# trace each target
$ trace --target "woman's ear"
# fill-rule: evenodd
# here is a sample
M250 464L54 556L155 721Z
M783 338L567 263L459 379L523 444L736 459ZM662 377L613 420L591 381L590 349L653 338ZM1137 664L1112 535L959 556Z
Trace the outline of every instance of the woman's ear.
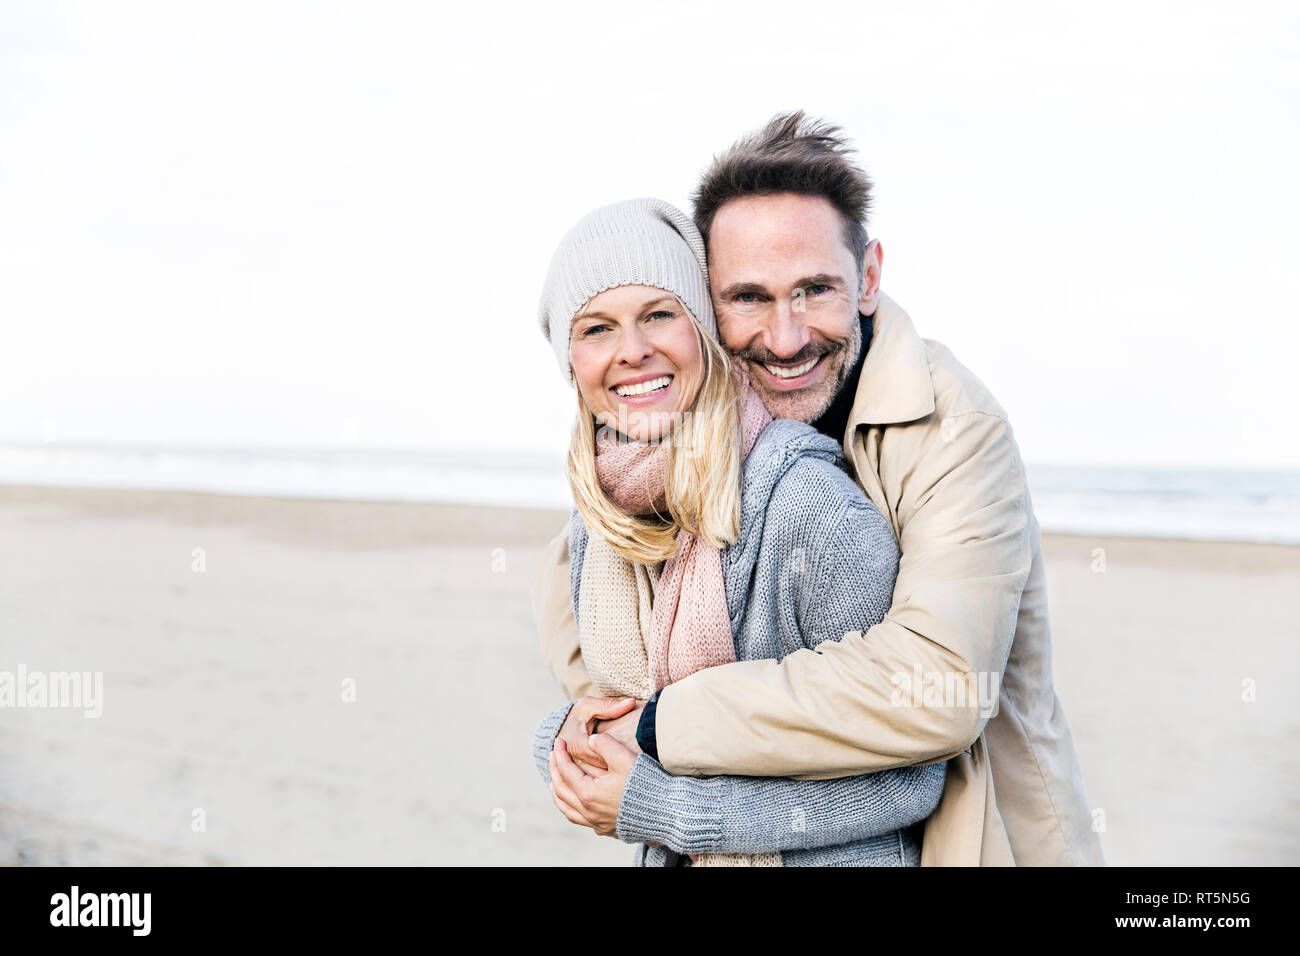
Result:
M872 240L868 243L864 256L863 273L861 283L862 292L859 303L859 312L863 315L872 315L876 310L878 305L883 258L883 248L878 240Z

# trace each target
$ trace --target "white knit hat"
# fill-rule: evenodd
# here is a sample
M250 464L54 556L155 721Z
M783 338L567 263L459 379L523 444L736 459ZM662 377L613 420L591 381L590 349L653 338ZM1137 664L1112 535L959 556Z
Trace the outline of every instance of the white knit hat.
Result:
M692 220L669 203L651 197L610 204L587 215L563 237L552 259L541 298L539 317L541 329L551 344L563 375L570 384L574 384L569 358L570 331L574 317L592 297L608 289L626 285L645 285L674 293L709 334L716 336L716 325L710 298L704 243Z

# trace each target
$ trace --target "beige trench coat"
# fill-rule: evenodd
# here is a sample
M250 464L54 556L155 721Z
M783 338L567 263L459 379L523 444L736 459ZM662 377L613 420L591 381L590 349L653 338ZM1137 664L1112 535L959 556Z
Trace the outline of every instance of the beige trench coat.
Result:
M1005 413L985 387L939 343L919 338L907 313L882 294L843 446L861 487L893 527L902 555L892 608L878 625L773 661L748 661L707 669L663 689L657 709L656 732L660 762L675 775L743 774L819 778L855 774L947 759L950 767L942 800L924 827L922 865L1103 865L1067 721L1053 688L1044 567L1021 457ZM570 699L590 693L570 604L566 528L550 545L534 593L534 609L548 666ZM957 692L959 677L974 673L996 690L996 704L922 696L924 686Z

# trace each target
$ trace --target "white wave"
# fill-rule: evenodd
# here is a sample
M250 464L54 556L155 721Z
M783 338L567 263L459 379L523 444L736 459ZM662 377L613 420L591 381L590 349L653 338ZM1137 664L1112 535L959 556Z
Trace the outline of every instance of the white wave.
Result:
M534 453L311 449L169 448L44 445L0 445L0 483L50 486L182 490L280 497L438 502L563 509L571 505L560 457ZM1292 543L1300 543L1300 476L1292 472L1102 468L1030 465L1029 478L1035 511L1044 530L1056 532Z

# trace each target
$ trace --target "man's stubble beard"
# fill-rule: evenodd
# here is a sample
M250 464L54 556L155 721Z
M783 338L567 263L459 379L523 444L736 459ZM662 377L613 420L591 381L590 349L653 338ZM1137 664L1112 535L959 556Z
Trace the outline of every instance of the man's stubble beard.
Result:
M856 313L849 338L841 347L825 354L836 356L833 360L839 363L834 375L814 397L807 389L792 393L771 391L759 372L749 370L750 365L759 364L759 360L747 357L742 353L727 351L732 359L747 367L751 383L772 416L776 418L789 418L810 423L821 417L835 400L844 386L862 348L861 316Z

